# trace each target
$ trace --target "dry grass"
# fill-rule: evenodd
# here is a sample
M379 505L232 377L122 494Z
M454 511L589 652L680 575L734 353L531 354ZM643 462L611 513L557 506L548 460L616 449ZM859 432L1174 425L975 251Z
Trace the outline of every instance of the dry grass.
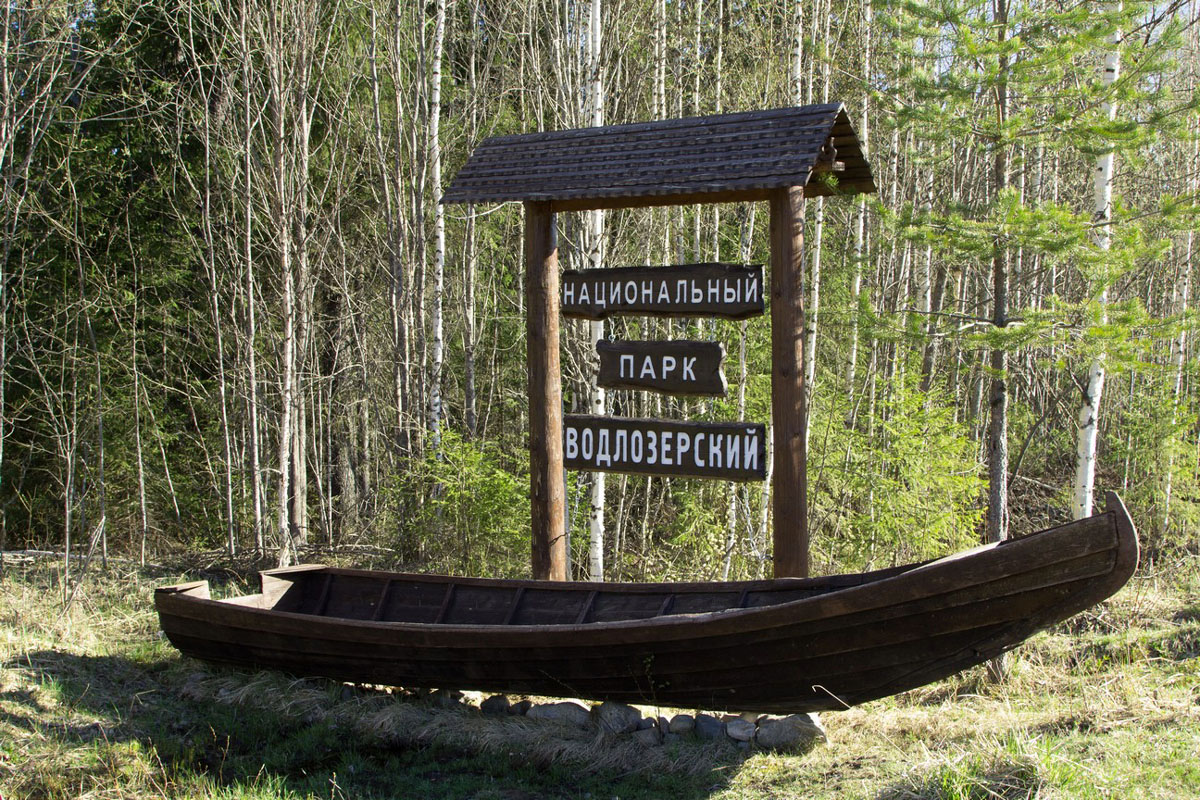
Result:
M836 798L840 800L955 800L1037 798L1200 798L1200 575L1194 558L1142 573L1113 600L1020 648L1004 685L988 684L979 670L900 696L823 717L832 743L803 757L743 752L725 743L684 742L665 748L645 748L621 737L556 728L518 717L488 718L475 712L441 709L384 691L353 691L325 681L213 670L181 658L159 637L151 600L153 586L178 577L143 574L129 567L96 579L69 613L62 617L53 568L36 564L8 572L0 592L0 792L6 800L21 797L429 797L518 798L599 797Z

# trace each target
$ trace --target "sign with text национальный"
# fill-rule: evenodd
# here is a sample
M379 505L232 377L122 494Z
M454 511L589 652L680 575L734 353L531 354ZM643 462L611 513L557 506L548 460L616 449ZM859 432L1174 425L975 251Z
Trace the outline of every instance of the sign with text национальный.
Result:
M764 480L765 474L766 433L764 424L742 422L724 423L605 417L585 415L565 415L564 420L564 466L570 469L745 481Z
M597 320L616 315L637 315L675 317L716 317L742 319L762 314L765 308L762 266L719 263L703 263L675 266L609 268L563 272L561 279L561 314L570 318Z

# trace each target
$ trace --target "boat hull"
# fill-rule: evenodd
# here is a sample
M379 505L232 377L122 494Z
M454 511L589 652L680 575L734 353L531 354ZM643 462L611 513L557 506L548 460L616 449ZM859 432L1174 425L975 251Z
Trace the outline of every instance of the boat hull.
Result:
M1084 520L920 565L858 576L710 584L591 584L449 578L313 568L263 573L263 594L213 602L204 582L161 588L155 595L163 631L181 652L207 661L382 685L469 689L718 710L788 712L839 709L918 687L999 655L1033 634L1110 596L1126 582L1137 566L1137 536L1126 511L1113 494L1107 512ZM727 609L686 614L687 608L723 603ZM554 624L528 622L540 615L572 619ZM404 598L423 594L428 599L419 603Z

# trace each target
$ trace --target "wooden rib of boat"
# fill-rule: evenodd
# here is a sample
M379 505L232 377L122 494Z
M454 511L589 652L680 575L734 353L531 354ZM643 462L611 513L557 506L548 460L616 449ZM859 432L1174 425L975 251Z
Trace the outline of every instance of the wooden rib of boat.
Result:
M473 579L305 566L262 573L262 593L214 601L204 581L159 588L155 600L164 632L181 652L207 661L371 684L468 689L719 710L785 712L838 709L921 686L997 656L1037 631L1080 612L1116 592L1134 572L1138 557L1137 536L1122 502L1110 492L1106 513L925 563L860 574L729 583L615 584Z

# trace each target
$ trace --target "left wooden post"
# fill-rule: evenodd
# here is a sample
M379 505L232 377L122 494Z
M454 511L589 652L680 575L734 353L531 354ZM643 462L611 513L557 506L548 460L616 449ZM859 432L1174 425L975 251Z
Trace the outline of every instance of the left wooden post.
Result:
M563 426L561 392L559 335L560 327L559 275L554 214L549 202L525 202L525 229L527 358L530 431L532 574L536 580L566 580L565 489L563 466Z

